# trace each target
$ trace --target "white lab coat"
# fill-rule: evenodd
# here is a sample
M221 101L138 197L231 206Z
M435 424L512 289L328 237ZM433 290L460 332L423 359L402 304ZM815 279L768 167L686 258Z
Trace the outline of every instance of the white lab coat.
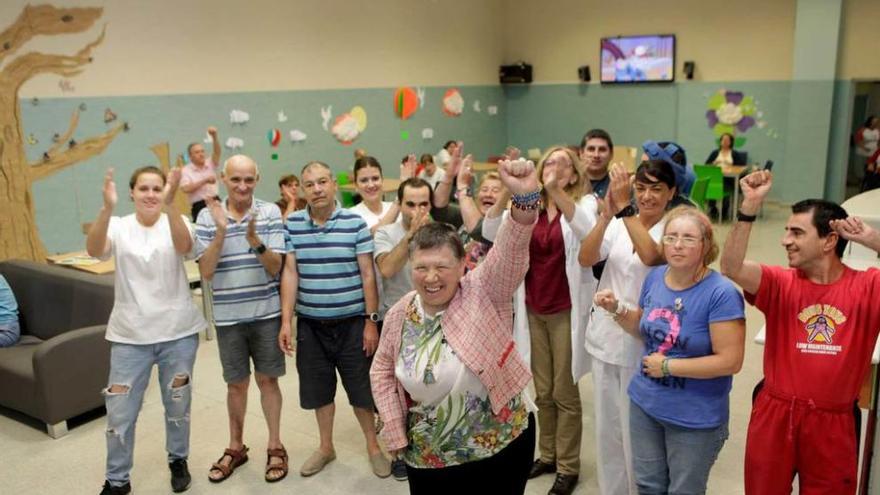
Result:
M563 215L560 220L565 248L565 266L572 306L571 313L572 377L576 384L583 375L590 371L590 357L585 348L585 335L594 293L597 285L591 267L582 268L577 260L581 242L597 223L597 198L591 194L584 197L576 206L572 221L568 222ZM514 295L515 318L514 323L514 340L518 350L525 361L530 364L530 336L525 297L525 287L524 283L519 286ZM504 218L510 215L506 211L502 216L494 218L485 218L483 222L483 237L492 242Z

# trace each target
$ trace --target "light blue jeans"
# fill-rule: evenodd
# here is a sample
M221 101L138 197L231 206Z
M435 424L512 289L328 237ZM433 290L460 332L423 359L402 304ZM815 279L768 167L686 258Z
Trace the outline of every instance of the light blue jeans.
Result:
M0 348L5 347L9 347L17 343L20 337L20 327L18 321L10 321L8 322L0 322Z
M637 405L631 401L630 414L630 429L633 457L633 468L639 495L688 495L705 493L710 471L723 445L728 437L728 427L726 423L712 429L694 429L682 427L659 421L649 416Z
M107 412L107 452L106 479L114 486L120 486L128 482L132 466L136 424L153 365L158 365L158 375L166 422L166 447L169 461L188 458L189 448L192 374L199 341L197 333L177 340L149 345L111 344L111 357L108 387L103 391ZM119 392L110 392L114 385L121 386L126 390ZM176 379L184 382L181 386L173 387Z

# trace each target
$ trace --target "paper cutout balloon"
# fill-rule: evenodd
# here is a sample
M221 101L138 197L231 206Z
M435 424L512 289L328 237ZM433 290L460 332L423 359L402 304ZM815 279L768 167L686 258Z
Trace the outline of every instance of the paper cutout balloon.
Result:
M398 88L394 94L394 111L397 116L402 119L405 120L412 116L419 107L419 102L420 102L418 94L413 88L405 87L403 88Z
M446 92L442 101L443 111L446 115L456 117L462 114L464 106L464 100L459 91L453 88L446 91Z
M280 142L281 138L281 131L278 129L270 129L267 134L267 138L272 147L277 147Z

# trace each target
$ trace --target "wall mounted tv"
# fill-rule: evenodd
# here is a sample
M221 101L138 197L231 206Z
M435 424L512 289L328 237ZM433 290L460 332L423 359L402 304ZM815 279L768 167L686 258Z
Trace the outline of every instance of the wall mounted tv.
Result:
M636 36L607 37L601 39L600 57L601 61L601 83L631 83L654 82L673 82L675 75L675 35L640 35Z

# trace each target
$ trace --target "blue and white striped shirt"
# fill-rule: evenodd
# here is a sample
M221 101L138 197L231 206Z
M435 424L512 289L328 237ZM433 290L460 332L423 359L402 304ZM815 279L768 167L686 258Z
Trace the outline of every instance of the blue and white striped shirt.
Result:
M247 230L251 215L250 211L238 222L229 215L225 199L222 204L227 214L227 226L225 238L212 282L213 290L213 314L215 325L224 326L276 317L280 315L279 278L270 276L251 249L246 239ZM268 250L284 254L286 250L285 233L280 211L276 204L253 198L252 211L256 211L256 232ZM195 235L197 253L200 258L216 235L216 227L209 208L204 208L197 218Z
M318 226L311 219L308 208L295 212L288 217L286 223L288 252L295 252L299 280L296 305L297 314L316 319L335 319L362 315L366 312L363 285L357 255L372 253L373 243L369 228L361 216L342 208L338 205L324 225Z

